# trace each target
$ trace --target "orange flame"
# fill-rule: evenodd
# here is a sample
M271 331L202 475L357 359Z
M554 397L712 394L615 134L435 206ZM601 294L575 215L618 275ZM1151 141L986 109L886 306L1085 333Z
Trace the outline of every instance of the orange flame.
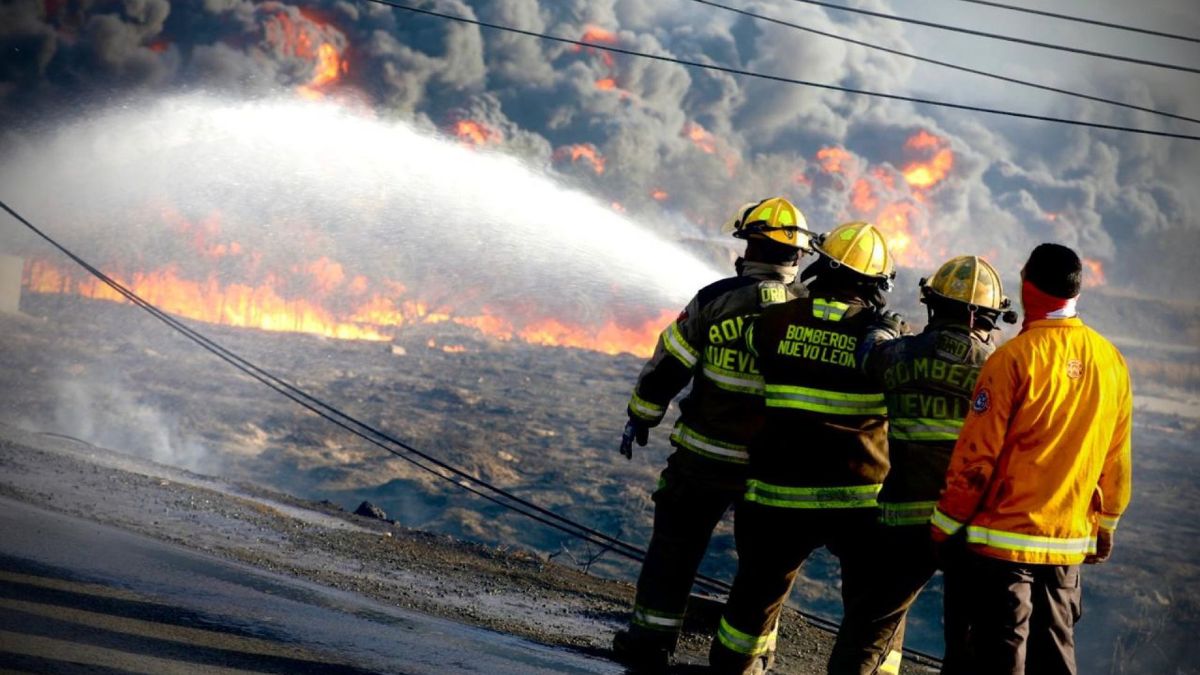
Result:
M1084 270L1083 287L1090 288L1106 285L1106 278L1104 268L1101 261L1085 257L1081 259L1083 264Z
M571 162L576 162L581 159L585 160L589 163L596 174L603 174L605 170L606 160L593 144L587 143L560 147L554 154L555 159L560 160L569 157Z
M873 195L870 183L865 178L859 178L854 182L851 192L851 202L855 209L861 213L867 213L872 212L878 207L878 199Z
M313 61L313 74L309 81L296 89L303 98L318 99L324 97L324 90L348 71L348 64L342 57L338 48L329 40L341 35L337 30L302 13L302 21L293 20L291 16L281 12L269 18L264 27L267 41L285 54Z
M655 200L661 202L666 201L669 197L669 193L662 189L656 189L651 192L650 196Z
M923 130L906 140L905 149L912 151L933 151L932 157L924 161L914 161L906 164L902 171L903 176L908 184L916 188L927 189L942 181L949 174L954 164L954 156L946 141Z
M452 128L454 135L469 145L476 147L493 143L500 143L503 139L502 134L481 123L468 119L463 119L456 121Z
M716 138L700 124L695 122L689 122L684 128L683 135L690 139L700 150L708 154L714 154L717 149Z
M853 169L855 163L854 158L848 151L840 147L834 146L819 149L816 155L816 157L822 169L828 173L845 173Z
M173 263L145 271L109 273L112 277L167 313L205 322L272 331L309 333L330 338L383 341L392 339L407 326L419 324L430 325L452 322L495 340L585 349L609 354L628 353L647 357L653 352L659 331L674 318L674 311L664 310L649 320L616 321L611 319L598 324L576 324L554 317L530 315L529 309L506 311L490 309L462 312L450 307L433 307L408 293L404 285L388 279L371 281L366 276L347 273L343 265L327 255L267 274L257 272L253 282L229 282L213 271L189 274ZM22 286L30 293L67 294L93 299L126 303L125 298L93 277L83 277L38 258L27 261ZM172 213L179 221L174 228L198 251L212 251L221 228L215 214L195 225ZM253 251L240 254L248 269L259 270L264 257ZM463 351L462 345L444 345L445 351ZM224 261L221 269L228 271L229 261Z

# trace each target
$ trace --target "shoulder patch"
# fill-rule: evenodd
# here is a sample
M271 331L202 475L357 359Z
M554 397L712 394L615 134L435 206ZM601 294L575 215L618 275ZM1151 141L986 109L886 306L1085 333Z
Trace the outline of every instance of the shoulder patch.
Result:
M760 306L764 307L775 304L779 304L787 301L787 292L783 283L778 281L763 281L758 284Z
M986 388L981 388L976 395L972 403L972 410L976 413L984 413L990 409L991 398L990 391Z
M1069 378L1074 379L1079 379L1083 374L1083 370L1084 370L1082 361L1075 359L1070 359L1066 365L1066 371Z

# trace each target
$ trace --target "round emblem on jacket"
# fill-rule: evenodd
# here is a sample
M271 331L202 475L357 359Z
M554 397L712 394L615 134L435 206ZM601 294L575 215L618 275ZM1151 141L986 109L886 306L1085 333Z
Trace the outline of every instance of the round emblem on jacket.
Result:
M974 399L972 405L973 412L982 413L987 411L990 407L990 393L988 389L984 388L979 390Z
M1073 359L1067 362L1066 368L1068 377L1072 379L1079 379L1083 374L1083 364L1081 360Z

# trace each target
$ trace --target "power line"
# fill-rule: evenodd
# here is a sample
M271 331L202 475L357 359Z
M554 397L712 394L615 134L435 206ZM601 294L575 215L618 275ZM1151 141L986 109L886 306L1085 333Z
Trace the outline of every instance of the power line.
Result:
M695 68L777 82L807 86L851 94L882 98L926 105L1083 127L1186 140L1200 140L1200 136L1173 132L1151 130L1119 125L1113 125L1006 110L860 89L755 72L731 67L623 48L611 45L557 36L401 4L387 0L363 0L405 11L559 43L567 44Z
M988 38L1112 60L1200 74L1200 68L1172 64L1089 50L1005 35L992 33L891 14L817 0L792 0L798 2L895 21Z
M644 561L645 550L551 511L433 457L373 426L363 422L263 369L167 314L59 243L0 199L0 208L67 257L131 302L199 346L265 386L338 427L419 468L499 506L525 516L559 531L637 562ZM729 592L731 584L700 573L695 576L695 585L711 592ZM837 632L838 623L801 610L795 610L810 624L828 632ZM905 653L935 664L941 660L930 654L905 647ZM385 443L393 444L410 454L405 454Z
M978 75L1002 81L1088 100L1190 122L1200 123L1200 118L1167 112L1103 97L1086 94L968 67L907 52L821 30L784 20L725 5L711 0L691 0L697 3L725 10L749 17L827 37L868 48L960 71Z
M1171 39L1200 43L1200 38L1192 36L1177 34L1107 22L1099 20L1019 6L986 0L958 0L964 2L1005 9L1013 11L1049 17L1068 21L1077 22Z

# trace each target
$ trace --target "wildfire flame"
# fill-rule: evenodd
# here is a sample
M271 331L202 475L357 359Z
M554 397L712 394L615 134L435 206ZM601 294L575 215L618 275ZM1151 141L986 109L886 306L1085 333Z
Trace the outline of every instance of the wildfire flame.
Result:
M1104 268L1101 261L1085 257L1081 259L1084 268L1083 285L1086 288L1091 288L1106 285L1106 278Z
M657 201L662 202L666 201L669 197L669 193L662 189L655 189L650 193L651 198Z
M529 311L484 307L472 312L443 306L433 307L410 293L404 284L389 279L373 280L363 275L349 273L341 263L326 256L267 273L260 272L263 256L232 241L221 241L219 213L193 224L175 212L167 212L164 219L195 251L197 261L221 261L222 270L241 267L250 280L229 282L212 270L190 274L174 263L139 271L110 271L109 275L152 304L173 315L210 323L272 331L307 333L337 339L389 341L407 326L452 323L498 341L518 341L538 345L577 348L611 354L627 353L644 357L652 354L660 331L675 318L673 310L663 310L649 317L584 325L549 316L531 316ZM125 298L95 278L41 259L27 260L22 281L27 293L66 294L105 301L126 302ZM467 347L447 344L438 348L451 353L465 351Z
M348 66L335 42L342 42L342 34L335 29L303 13L296 19L283 11L268 18L264 24L264 28L267 42L286 55L309 60L313 62L313 74L309 81L296 89L303 98L318 99L323 97L326 89L348 71Z
M924 161L912 161L905 165L902 174L907 183L915 188L929 189L946 178L953 167L954 156L946 141L921 129L906 141L905 146L907 150L927 153L932 150L932 156Z
M603 155L599 152L595 146L589 143L560 147L555 153L553 157L557 160L562 160L568 158L574 163L582 159L588 162L593 170L597 174L603 174L605 170L606 161Z
M481 123L468 119L461 119L454 123L452 130L453 134L467 144L476 147L500 142L504 139L501 133Z
M716 138L702 126L695 122L689 122L684 128L683 135L690 139L700 150L708 154L712 154L716 152L717 148Z
M815 157L817 166L826 174L837 177L834 189L846 191L846 206L844 217L871 221L879 227L887 239L890 251L901 262L908 265L933 265L946 251L931 246L927 223L930 207L929 191L948 176L954 165L954 155L946 141L921 129L906 140L903 147L906 154L921 156L906 163L900 172L888 165L872 167L846 149L838 146L825 147L818 150ZM797 182L811 184L811 180L801 174L805 180Z

